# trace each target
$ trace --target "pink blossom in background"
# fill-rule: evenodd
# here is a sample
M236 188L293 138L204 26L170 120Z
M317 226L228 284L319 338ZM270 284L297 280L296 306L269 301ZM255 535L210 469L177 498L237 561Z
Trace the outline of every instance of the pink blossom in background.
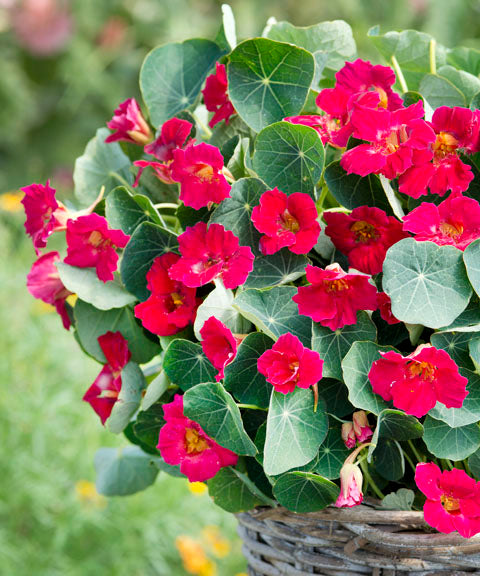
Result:
M237 350L238 340L234 337L232 333L223 323L213 316L212 316L205 321L200 333L202 339L201 343L203 351L212 364L218 372L215 380L219 381L224 378L224 370L226 366L234 360Z
M335 504L336 507L353 507L360 504L363 500L362 486L363 482L363 476L358 465L347 462L343 466L340 473L340 493Z
M163 408L166 424L160 429L159 442L157 447L166 463L172 465L180 465L180 471L187 477L190 482L202 482L214 477L222 467L237 465L238 457L235 453L219 445L211 438L205 434L200 425L184 416L183 409L183 397L176 394L172 403L164 404Z
M318 353L305 347L297 337L289 332L280 336L272 348L264 352L258 359L257 363L258 371L265 376L266 380L273 385L275 391L285 394L294 391L295 387L308 388L317 383L322 378L323 362Z
M89 267L95 267L99 279L105 282L114 279L114 273L117 269L118 255L115 249L125 247L129 240L129 236L125 234L120 230L109 229L107 220L98 214L92 213L67 222L66 238L67 246L67 256L64 260L65 263L82 268Z
M307 254L317 242L320 231L320 226L317 220L318 215L315 203L309 195L304 193L294 193L288 196L276 188L262 194L259 205L253 208L251 218L256 229L263 235L260 240L260 248L263 254L272 254L285 247L295 254Z
M226 69L225 65L217 62L215 74L209 75L206 80L205 87L202 91L206 108L210 112L215 112L208 126L213 127L224 119L227 125L231 115L235 114L235 110L228 96L227 91L228 87Z
M194 321L198 304L196 296L196 289L187 287L181 282L172 280L168 274L169 269L180 259L179 255L170 252L156 258L146 276L147 282L147 289L152 293L146 301L140 303L135 306L135 316L141 320L143 326L152 333L162 336L169 336L178 332Z
M387 294L383 292L379 292L377 295L377 302L380 315L382 319L386 322L391 325L401 323L393 314L391 308L391 299Z
M180 183L180 199L184 204L197 210L202 207L221 202L230 196L230 186L222 172L224 165L223 157L218 148L205 143L195 146L191 146L184 149L177 149L173 151L174 160L171 167L173 180Z
M109 331L98 338L98 342L106 360L106 363L94 382L84 395L83 400L89 403L101 420L103 425L110 416L113 408L117 400L122 387L122 378L121 373L123 369L130 360L131 354L128 348L128 343L121 333Z
M439 467L433 463L420 463L416 465L415 480L418 487L427 498L423 508L425 522L439 531L447 534L456 531L465 538L469 538L480 532L480 483L466 474L464 470L456 469L441 471Z
M381 273L387 250L394 244L409 235L402 228L402 223L392 216L388 216L383 210L375 207L362 206L354 209L350 214L338 212L324 212L323 217L327 224L325 232L331 239L337 249L347 256L351 267L368 274L376 274Z
M109 143L119 141L124 141L142 145L149 143L152 139L152 134L149 126L144 118L141 110L137 102L134 98L129 98L120 104L115 111L112 119L106 125L113 133L106 138L105 142Z
M458 366L446 351L429 345L421 345L413 353L405 357L394 351L380 352L382 357L373 363L368 375L374 393L379 394L385 401L393 401L393 405L409 414L419 417L426 415L439 401L448 408L461 408L468 393L466 387L468 379L460 375Z
M61 260L58 252L54 251L45 254L35 261L27 277L27 289L34 298L39 299L46 303L54 306L57 312L61 317L64 328L68 330L71 326L71 322L66 309L65 302L68 296L73 293L66 289L61 280L57 269L55 263Z
M467 197L451 195L438 205L424 202L403 218L403 229L413 233L417 241L431 241L439 245L451 245L463 251L471 243L480 237L480 205L478 201Z
M306 266L306 276L309 286L300 286L297 293L292 300L298 304L299 314L308 316L322 325L334 330L357 322L357 310L377 310L376 287L369 283L369 276L345 273L338 264L332 264L323 269L312 266Z
M253 267L254 256L250 248L245 246L240 246L238 239L231 231L226 230L222 225L214 223L208 226L203 222L198 222L195 226L187 228L185 232L178 237L179 247L182 258L170 268L169 273L171 279L180 281L190 287L197 287L205 285L217 278L221 278L226 288L233 289L243 284L246 280Z

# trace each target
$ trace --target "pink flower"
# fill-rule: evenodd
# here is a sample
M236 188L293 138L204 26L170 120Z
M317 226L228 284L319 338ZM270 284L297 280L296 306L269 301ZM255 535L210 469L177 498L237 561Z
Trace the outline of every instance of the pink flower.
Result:
M353 425L353 422L343 422L341 429L341 436L344 443L347 448L351 449L355 447L357 441Z
M354 209L350 215L338 212L324 212L323 216L327 224L325 232L331 239L337 249L347 256L351 267L368 274L377 274L381 272L387 250L398 241L408 236L402 229L402 223L392 216L388 216L383 210L375 207L362 206Z
M401 322L393 314L391 308L391 299L387 294L383 292L379 292L377 295L377 303L380 315L383 320L389 324L393 325Z
M101 419L102 425L110 417L113 407L117 401L122 385L122 378L121 373L123 369L129 361L131 356L127 342L120 332L113 332L109 331L98 338L98 342L106 359L106 363L94 382L84 395L83 400L88 402Z
M225 230L222 225L214 223L209 226L203 222L198 222L194 227L188 227L184 233L178 237L179 247L182 258L170 268L169 273L171 279L180 281L190 287L203 286L218 277L222 279L225 287L229 289L233 289L244 283L253 268L254 255L249 247L239 246L238 238L230 231Z
M306 266L306 278L312 284L308 286L300 286L293 300L298 304L299 314L311 317L316 322L335 330L344 326L357 323L357 310L375 310L377 306L375 286L369 283L369 278L363 275L345 273L338 264L332 264L323 269L312 266Z
M216 73L212 74L207 77L205 87L202 91L205 105L208 111L215 113L209 123L209 127L213 127L224 119L227 125L231 115L236 112L227 94L228 85L225 65L216 62Z
M58 252L49 252L40 257L33 265L27 277L27 289L34 298L39 299L48 304L55 306L57 313L61 316L64 328L68 330L71 326L71 322L66 309L65 302L68 296L72 293L65 288L60 278L55 262L59 261L60 257Z
M395 351L380 352L382 358L373 363L368 376L374 393L378 394L386 401L393 400L393 406L419 418L428 413L438 401L448 408L461 408L468 393L466 386L469 380L459 374L459 370L457 365L445 350L437 349L429 345L421 345L413 353L405 357Z
M175 395L173 402L166 404L163 407L166 424L160 429L159 442L157 447L166 463L172 465L180 465L180 472L186 476L190 482L202 482L214 477L222 467L237 465L238 457L235 453L219 445L212 439L204 433L200 425L184 416L183 411L183 396Z
M230 186L222 173L224 164L223 157L217 147L204 143L194 146L190 146L185 149L176 148L173 152L174 160L171 167L173 180L180 183L180 198L184 204L197 210L202 207L221 202L230 195Z
M234 337L232 333L223 323L213 316L210 316L205 322L200 332L202 339L201 345L204 352L207 357L213 365L218 371L216 378L217 382L224 378L224 368L233 361L236 355L239 340Z
M168 271L180 258L180 256L170 252L156 258L146 276L147 280L147 288L152 294L147 300L135 306L135 316L141 320L143 326L152 333L162 336L172 335L194 322L197 306L196 289L187 287L183 283L170 279Z
M413 166L406 171L399 179L399 191L415 198L427 193L427 188L433 193L442 196L450 189L454 193L465 191L474 177L470 167L462 162L458 155L460 151L471 152L475 150L479 135L480 126L477 113L466 108L457 107L451 108L444 106L436 109L430 123L436 135L435 141L431 145L433 152L433 159L429 158L416 159Z
M403 218L403 228L414 234L417 241L431 241L439 245L452 245L463 251L471 243L480 237L480 203L472 198L451 195L437 206L432 203L423 203Z
M341 482L340 493L335 504L336 507L353 507L360 504L363 499L362 488L363 480L363 476L358 465L351 463L347 459L340 472L340 480Z
M318 213L314 202L308 194L302 193L295 193L288 196L276 188L262 194L260 198L260 205L253 208L251 218L256 229L265 235L260 238L260 248L263 254L273 254L285 246L294 254L307 254L316 243L320 232L320 226L317 221Z
M323 362L318 353L303 346L299 339L289 332L280 336L272 348L264 352L258 359L257 363L258 371L266 377L267 381L273 385L275 391L285 394L291 392L297 387L306 389L315 384L322 378Z
M105 142L109 143L117 141L125 141L137 144L144 145L152 140L152 134L149 126L145 120L137 101L133 98L129 98L120 104L115 111L112 119L107 123L107 127L114 132L106 138Z
M471 478L462 470L455 468L451 470L441 471L438 466L433 463L419 463L416 467L415 480L418 487L427 498L424 507L424 518L427 524L444 533L450 533L456 531L465 538L469 538L480 532L480 483Z
M54 232L65 229L66 219L68 212L65 206L57 201L55 197L56 190L50 187L50 183L48 179L45 186L35 183L21 189L25 194L21 202L24 206L26 216L25 227L26 233L31 236L36 253L40 255L40 249L46 246L48 237Z
M369 424L367 415L364 410L353 412L353 427L356 439L360 444L366 442L373 436L373 432Z
M143 160L135 161L134 165L140 168L137 174L134 186L137 186L142 173L145 167L149 166L153 168L158 178L166 184L172 184L175 182L172 178L172 171L173 151L178 148L183 149L193 144L196 140L189 138L193 125L188 121L177 118L173 118L163 123L160 136L156 140L145 146L144 151L149 154L155 157L158 161L149 161Z
M423 105L420 101L415 104L404 109L399 109L392 112L385 109L373 109L359 105L354 108L351 118L355 137L370 142L365 144L361 144L345 152L341 160L341 165L349 174L353 173L363 176L370 174L382 174L389 179L393 179L404 172L414 164L420 161L427 162L432 158L431 144L435 141L435 133L425 121L420 119L423 115Z
M120 230L113 230L108 227L107 219L94 213L67 222L66 240L67 244L67 256L64 261L65 263L82 268L89 267L95 267L99 279L106 282L114 278L114 272L117 268L118 256L114 248L124 248L129 241L129 237Z

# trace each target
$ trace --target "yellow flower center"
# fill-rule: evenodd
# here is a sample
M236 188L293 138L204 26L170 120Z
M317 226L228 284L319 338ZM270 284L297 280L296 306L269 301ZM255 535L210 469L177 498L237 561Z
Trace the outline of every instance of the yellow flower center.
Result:
M459 499L443 494L441 497L441 503L443 507L448 513L452 513L460 511L460 503Z
M439 225L440 230L443 234L448 236L455 240L460 236L461 236L464 230L463 226L460 224L452 224L444 222Z
M435 374L436 367L430 363L426 362L421 362L413 361L407 365L407 370L411 378L420 376L424 380L433 381Z
M436 136L436 140L433 146L433 150L436 158L443 158L446 156L455 152L459 146L458 140L451 134L447 132L441 132Z
M207 164L203 164L199 163L194 166L193 171L196 176L203 182L209 182L213 180L214 174L214 170L212 166Z
M292 216L288 210L286 210L281 217L282 223L282 228L286 230L288 230L294 233L298 232L300 228L300 226L298 220L293 216Z
M87 242L95 248L104 248L108 247L112 245L111 239L104 238L100 231L95 230L90 233Z
M346 279L338 279L336 280L324 280L324 283L326 287L327 292L335 292L339 291L348 290L349 289L349 285Z
M207 441L201 437L197 430L191 428L187 428L185 432L185 446L188 454L198 454L209 448Z
M175 292L171 293L171 295L172 301L174 305L174 306L178 308L178 307L182 306L183 302L183 297L179 294Z
M380 99L379 106L386 109L388 105L388 96L386 92L380 87L375 87L375 89L379 95Z
M349 229L355 234L355 238L356 242L366 243L371 240L375 240L378 236L378 233L375 227L371 224L365 221L356 221Z

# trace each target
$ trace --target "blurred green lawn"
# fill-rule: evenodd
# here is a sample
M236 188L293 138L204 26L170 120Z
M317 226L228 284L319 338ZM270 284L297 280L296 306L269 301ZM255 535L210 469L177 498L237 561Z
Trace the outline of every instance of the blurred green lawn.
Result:
M63 330L58 317L29 295L25 287L25 276L34 258L33 248L23 235L23 215L3 212L0 216L0 244L2 248L0 279L2 300L0 314L0 576L178 576L186 574L174 543L177 536L188 535L202 541L202 529L209 525L217 526L232 547L227 557L218 560L206 546L207 554L217 563L217 576L233 576L245 569L236 532L235 518L215 507L206 493L195 495L188 489L187 482L160 474L155 485L144 492L130 497L104 500L94 493L90 495L91 485L87 484L80 495L78 482L94 480L93 457L99 446L123 446L127 441L106 432L89 406L80 400L101 367L81 352L72 335ZM200 576L213 576L214 572L205 568Z

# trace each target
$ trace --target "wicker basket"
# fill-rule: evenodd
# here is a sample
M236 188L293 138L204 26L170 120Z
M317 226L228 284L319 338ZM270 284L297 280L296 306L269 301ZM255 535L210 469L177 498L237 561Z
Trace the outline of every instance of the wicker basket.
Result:
M282 508L270 509L259 509L237 515L239 523L239 533L244 542L243 550L248 563L248 576L306 576L311 574L331 576L354 576L361 575L384 576L402 575L429 576L454 576L480 574L480 535L467 540L457 534L449 535L433 533L424 521L422 512L381 511L363 505L352 509L328 508L320 512L305 514L295 514Z

